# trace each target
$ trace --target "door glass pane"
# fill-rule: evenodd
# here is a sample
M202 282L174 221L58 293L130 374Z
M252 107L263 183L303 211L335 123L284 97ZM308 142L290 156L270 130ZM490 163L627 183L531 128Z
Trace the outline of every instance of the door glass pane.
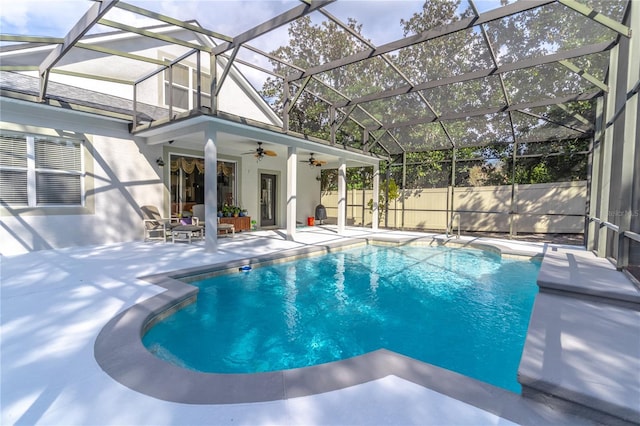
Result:
M171 175L171 213L175 215L185 212L190 212L194 204L205 204L204 176L205 172L203 157L171 155L170 159ZM237 198L236 163L220 161L217 164L217 174L218 210L224 204L234 204Z
M217 164L217 191L218 201L217 199L218 210L220 210L223 205L237 205L236 186L236 163L232 162L219 161Z
M276 185L275 183L276 175L262 174L261 177L260 211L260 226L271 226L275 225L275 199Z

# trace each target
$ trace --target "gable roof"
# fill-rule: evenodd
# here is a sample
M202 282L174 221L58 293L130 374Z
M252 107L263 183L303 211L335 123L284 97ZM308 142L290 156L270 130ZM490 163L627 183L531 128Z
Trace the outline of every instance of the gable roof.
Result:
M39 103L40 87L40 79L23 73L31 71L52 52L57 44L42 42L28 42L0 47L0 57L4 66L17 67L17 72L0 71L0 85L2 96L15 97ZM68 107L72 105L90 112L132 120L134 111L134 102L128 99L97 91L49 80L47 84L46 96L43 102L50 105ZM233 64L228 71L228 76L241 90L248 100L260 110L269 121L267 124L280 126L282 122L280 118L269 106L248 80ZM141 35L120 30L88 35L82 38L83 45L95 45L104 48L105 44L145 37ZM169 116L169 109L162 106L156 106L136 101L136 122L153 122ZM179 32L190 32L183 28L172 25L156 25L139 29L143 31L167 35ZM131 81L112 79L116 83L124 83L131 84L133 93L133 83L144 75L136 71L139 67L122 67L131 77ZM196 41L212 50L217 44L214 39L199 33L191 33ZM155 67L161 71L163 66L158 64L165 61L167 66L172 62L148 58L157 63ZM222 57L218 59L218 66L225 67L229 59ZM155 49L162 49L162 46L171 46L171 42L158 43ZM198 21L193 20L185 22L190 26L199 27ZM32 63L25 64L25 58ZM54 43L60 39L52 39ZM106 52L103 58L109 56Z
M133 102L127 99L52 81L49 88L48 95L44 103L53 106L57 106L75 110L80 110L130 121L134 111ZM38 102L40 82L39 78L15 72L0 72L0 96L35 102ZM169 109L151 105L138 103L136 107L138 121L152 121L158 117L166 116Z

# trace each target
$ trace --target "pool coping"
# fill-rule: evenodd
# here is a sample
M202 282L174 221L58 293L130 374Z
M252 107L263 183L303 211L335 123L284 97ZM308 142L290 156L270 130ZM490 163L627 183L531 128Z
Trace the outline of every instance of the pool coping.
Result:
M518 378L525 396L538 399L542 395L552 395L640 425L640 375L630 373L640 371L640 321L640 289L608 259L597 257L593 252L566 248L552 248L546 252L537 280L539 292L534 304L518 373ZM605 359L616 359L615 365L604 363Z
M94 356L101 368L116 381L133 390L158 399L187 404L230 404L271 401L318 394L357 385L393 375L441 393L519 423L545 420L534 402L525 400L522 396L477 380L385 349L381 349L356 357L314 366L265 373L243 374L202 373L182 368L159 359L148 351L141 342L144 332L156 321L195 301L199 289L178 279L186 276L232 270L248 264L252 265L278 262L301 256L306 256L351 247L358 244L375 243L446 245L486 249L505 255L538 257L530 253L514 252L492 243L485 242L463 241L430 236L415 238L400 238L358 237L330 243L301 247L267 255L140 277L167 290L132 306L114 317L101 330L94 344Z

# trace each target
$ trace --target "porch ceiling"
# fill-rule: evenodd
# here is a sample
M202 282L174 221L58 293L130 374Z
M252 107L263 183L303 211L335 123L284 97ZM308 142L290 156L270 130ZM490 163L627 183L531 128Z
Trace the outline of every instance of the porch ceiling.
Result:
M216 142L219 158L232 157L241 158L245 161L257 161L253 156L258 146L257 142L262 142L262 147L266 150L274 151L280 159L287 159L288 146L282 144L268 143L234 134L220 133ZM297 152L299 162L305 161L313 152L313 157L317 160L326 162L325 167L338 167L340 156L333 153L322 152L321 146L316 148L298 149ZM204 144L202 140L192 136L182 139L177 139L171 144L173 147L197 150L202 150ZM353 159L347 160L347 166L352 167L369 166L374 162L370 157L365 160L359 161Z
M256 89L279 87L280 93L263 93L266 101L283 120L282 134L294 131L325 139L327 162L338 158L335 146L381 156L454 147L467 147L572 138L590 138L594 135L595 99L608 92L609 53L622 37L631 37L629 29L623 24L630 0L526 0L502 5L497 1L454 0L428 1L400 16L405 35L398 38L378 29L392 24L385 16L412 2L370 3L370 7L350 7L349 2L332 0L305 0L263 22L229 36L207 26L205 14L214 12L216 2L203 2L198 16L169 16L151 8L160 6L138 1L98 0L88 3L87 13L62 38L0 35L1 71L37 72L40 77L40 98L50 97L48 81L53 72L132 86L132 90L150 76L177 65L187 57L210 55L225 69L208 92L214 100L233 65L251 78ZM115 35L162 42L185 53L173 62L115 50L105 43ZM91 51L94 56L119 56L124 66L113 69L106 68L98 75L65 69L68 60L79 52ZM220 142L226 151L236 156L251 149L256 140L228 133ZM297 41L308 52L297 54L281 29L289 24L291 32L305 28L319 37ZM124 18L153 20L159 25L143 28L122 23ZM188 41L163 33L166 27L184 29L192 36ZM13 53L32 48L27 63L15 62ZM317 116L294 119L296 112L313 110ZM175 143L186 145L198 144L187 136ZM286 155L285 145L270 147L281 155ZM141 118L133 113L132 120L135 129ZM200 113L218 116L215 106L212 111ZM203 25L193 19L201 17Z
M190 119L168 124L161 128L153 128L140 133L139 136L145 137L149 145L169 145L173 147L200 151L204 149L206 127L210 125L215 132L216 142L219 155L245 158L253 162L252 154L258 146L258 142L262 143L263 148L273 151L282 159L287 159L288 147L297 147L298 161L303 161L311 156L311 152L316 160L327 161L326 167L337 167L343 158L348 167L370 166L379 163L379 159L357 151L353 149L322 144L293 135L283 134L268 129L246 125L204 115Z

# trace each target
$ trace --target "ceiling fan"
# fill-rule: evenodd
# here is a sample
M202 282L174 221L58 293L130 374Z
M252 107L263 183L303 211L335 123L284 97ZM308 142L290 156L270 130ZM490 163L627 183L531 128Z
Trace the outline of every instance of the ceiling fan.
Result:
M326 164L327 162L322 160L318 160L314 158L314 153L310 153L310 158L307 160L302 161L300 162L306 163L311 167L321 167L321 166Z
M253 154L256 159L261 160L265 155L273 157L277 156L277 154L275 151L269 150L262 148L262 142L257 142L258 144L258 148L254 151L250 151L243 154Z

